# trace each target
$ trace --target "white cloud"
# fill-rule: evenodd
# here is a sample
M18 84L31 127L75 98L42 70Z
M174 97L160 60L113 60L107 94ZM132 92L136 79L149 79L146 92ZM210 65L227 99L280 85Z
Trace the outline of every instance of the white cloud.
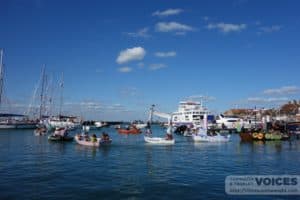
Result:
M205 102L210 101L215 101L216 99L215 97L211 96L206 96L199 94L195 95L193 95L186 98L188 100L192 100L205 101L203 102L207 101Z
M147 27L143 28L139 30L136 32L132 32L126 33L128 36L138 38L136 37L146 38L150 37L149 30L149 29L150 28Z
M167 16L173 15L177 15L183 12L183 9L166 9L168 10L160 11L159 10L154 12L153 14L152 12L152 16L166 17Z
M266 95L284 95L295 94L300 93L300 88L296 86L284 86L284 87L273 89L268 89L262 92Z
M269 27L265 26L266 27L260 27L259 30L264 33L270 33L280 31L282 28L282 26L278 25L274 25Z
M176 52L174 51L171 51L167 52L156 52L155 55L157 57L175 57L176 56Z
M253 103L278 103L287 102L289 99L287 97L271 98L254 97L249 97L247 100L248 102Z
M120 64L126 63L135 60L142 60L144 57L146 53L146 51L141 47L133 47L135 48L131 48L121 51L117 59L116 60L117 63Z
M133 87L124 87L126 88L122 88L120 92L121 96L124 97L128 98L129 97L135 97L139 95L139 92L137 88Z
M208 24L206 28L210 30L216 29L224 33L235 32L239 32L247 28L247 25L245 24L234 24L226 23L220 22L222 23L215 23L217 24L212 23Z
M118 68L118 71L123 73L127 73L132 71L132 68L130 67L122 67Z
M156 31L161 32L182 32L193 31L194 29L193 27L183 24L176 22L160 22L158 23L157 23L155 27Z
M158 64L151 64L149 67L149 69L153 71L157 70L168 67L166 65L161 63L156 63Z

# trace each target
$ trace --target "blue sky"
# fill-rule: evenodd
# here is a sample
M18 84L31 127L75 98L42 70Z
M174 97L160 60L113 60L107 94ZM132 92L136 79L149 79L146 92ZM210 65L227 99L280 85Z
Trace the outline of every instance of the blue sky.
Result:
M230 1L212 0L175 0L171 1L159 0L148 1L144 0L77 1L39 0L2 0L0 4L0 47L5 49L4 61L5 67L5 102L1 110L21 113L28 110L28 104L38 105L38 97L33 98L33 92L40 79L42 65L46 64L46 71L52 83L54 103L56 107L53 112L57 110L60 90L58 88L61 73L64 73L64 113L80 115L86 118L93 118L107 120L126 120L146 118L149 106L155 103L160 111L171 112L177 109L178 102L192 96L206 95L212 98L206 104L212 111L221 112L233 107L274 107L291 99L299 99L300 89L300 53L300 16L299 12L300 2L295 0L267 1L234 0Z

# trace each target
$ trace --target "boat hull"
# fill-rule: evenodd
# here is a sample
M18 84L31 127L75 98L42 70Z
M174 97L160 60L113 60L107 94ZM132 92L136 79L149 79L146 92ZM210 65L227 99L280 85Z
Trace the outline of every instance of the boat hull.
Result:
M123 134L139 134L142 132L138 129L133 129L129 130L125 129L117 129L118 133Z
M202 135L193 135L192 137L194 142L228 142L230 140L230 136L224 136L218 135L214 136Z
M89 141L83 140L85 139L80 139L80 137L78 136L76 136L74 137L76 142L81 145L85 146L98 147L100 146L101 142L100 143L101 139L102 138L97 138L97 141L95 142Z
M164 138L156 137L152 137L144 136L145 143L146 142L152 144L165 144L170 145L175 144L175 139L169 140Z
M65 137L61 136L58 136L50 135L48 138L49 141L73 141L73 137L67 136L63 136Z

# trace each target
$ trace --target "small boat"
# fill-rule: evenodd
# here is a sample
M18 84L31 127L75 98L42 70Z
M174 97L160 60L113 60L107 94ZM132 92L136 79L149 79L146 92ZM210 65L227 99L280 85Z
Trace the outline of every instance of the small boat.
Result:
M79 144L81 145L88 146L99 147L101 143L101 138L95 138L97 139L93 141L93 140L88 137L88 139L80 135L76 135L75 137L75 141Z
M144 138L145 142L153 144L175 144L175 139L169 139L158 137L154 137L144 136Z
M48 140L55 141L72 141L73 139L73 137L69 136L68 135L67 128L63 127L61 128L56 128L53 134L48 137Z
M147 127L147 123L143 123L143 121L137 120L135 121L133 121L132 124L134 126L138 129L142 129L146 127Z
M49 137L48 135L48 140L53 141L73 141L73 137L69 136L65 136L55 135L50 135Z
M112 143L112 139L102 139L101 137L100 143L101 145L105 145L110 144Z
M34 133L36 137L37 136L46 135L47 133L47 129L44 127L38 127L39 128L35 129Z
M205 135L193 135L192 137L195 143L196 142L228 142L230 139L230 135L224 136L223 136L218 133L217 134L213 136Z
M170 145L175 144L175 140L172 135L172 128L171 121L170 117L168 120L169 127L168 125L167 133L165 138L161 137L152 137L151 125L150 125L152 120L152 116L154 111L154 106L153 104L150 110L149 123L147 123L147 129L146 134L148 134L144 136L144 140L146 143L155 144L159 144Z
M207 134L207 130L205 129L200 128L197 134L194 134L192 137L194 142L228 142L230 139L230 135L224 136L218 133L213 133L210 135Z
M140 134L141 132L142 131L136 128L127 129L123 129L119 128L118 130L117 128L118 133L123 134Z

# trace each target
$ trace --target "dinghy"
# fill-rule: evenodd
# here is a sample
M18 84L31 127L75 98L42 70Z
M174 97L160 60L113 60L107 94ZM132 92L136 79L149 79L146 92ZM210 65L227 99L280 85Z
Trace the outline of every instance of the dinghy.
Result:
M145 142L151 144L157 144L170 145L175 144L175 140L172 135L171 119L169 119L169 126L167 130L167 134L165 138L159 137L152 137L151 125L150 124L152 120L152 117L154 109L154 105L153 104L150 110L149 122L147 124L147 128L146 135L144 137Z
M112 143L112 139L109 138L108 134L104 134L103 133L102 138L94 137L90 137L87 135L85 136L81 135L77 135L75 136L75 140L78 144L86 146L90 146L99 147L101 145L107 145Z
M226 136L223 136L218 133L217 134L213 136L205 135L193 135L192 137L195 143L196 142L228 142L230 139L230 135Z
M38 127L37 130L36 128L34 132L35 136L40 136L48 134L47 133L47 129L43 127Z
M140 130L136 128L131 128L133 129L117 129L118 133L123 134L139 134L142 132Z
M193 135L192 138L194 142L228 142L230 139L230 135L225 136L221 135L218 133L213 132L212 134L208 134L207 125L207 116L205 113L203 121L203 128L201 127L199 127L198 133Z
M159 137L154 137L144 136L144 138L145 142L153 144L175 144L175 139L170 139L172 140L168 139Z
M94 141L88 138L88 139L80 135L77 135L74 137L76 142L81 145L88 146L99 147L100 145L101 138L96 138L96 140L94 140Z

